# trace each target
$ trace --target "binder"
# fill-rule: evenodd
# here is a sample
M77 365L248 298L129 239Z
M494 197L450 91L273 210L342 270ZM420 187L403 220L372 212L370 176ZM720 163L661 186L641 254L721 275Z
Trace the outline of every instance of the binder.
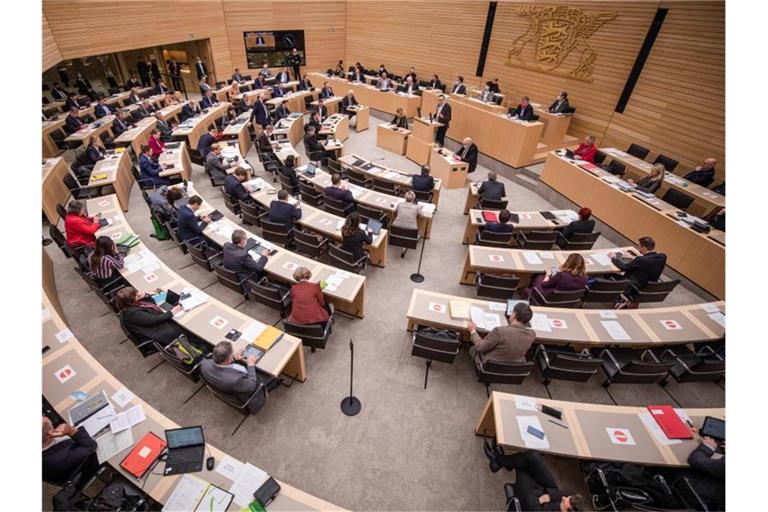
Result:
M135 444L133 448L120 463L120 467L138 479L142 478L160 456L167 445L165 441L152 432L148 432L144 437Z
M283 334L281 331L272 326L267 326L265 330L256 338L252 344L266 352L280 339L282 338Z
M483 219L487 222L498 222L498 217L496 212L488 211L483 211L482 213Z
M690 428L679 416L670 405L646 406L651 415L669 439L693 439L693 433Z

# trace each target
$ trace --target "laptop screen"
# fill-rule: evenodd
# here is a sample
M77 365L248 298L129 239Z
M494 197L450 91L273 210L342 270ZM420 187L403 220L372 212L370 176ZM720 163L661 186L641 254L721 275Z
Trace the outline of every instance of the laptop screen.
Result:
M168 446L169 449L182 448L190 446L195 446L204 444L203 432L201 426L196 426L167 430L165 431L165 435Z

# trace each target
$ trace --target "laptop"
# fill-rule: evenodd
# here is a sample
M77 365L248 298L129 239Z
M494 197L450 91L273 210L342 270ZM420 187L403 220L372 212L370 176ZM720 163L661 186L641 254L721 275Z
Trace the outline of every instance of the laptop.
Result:
M244 248L246 252L250 252L249 251L258 249L260 246L259 242L252 238L249 238L246 243L245 247Z
M523 303L528 304L528 300L508 299L507 300L507 304L505 314L508 317L510 317L513 311L515 306L519 303Z
M179 303L180 299L180 295L171 290L170 289L166 291L164 301L158 305L165 311L168 312Z
M367 226L375 236L379 234L382 227L382 223L380 221L373 219L368 219Z
M217 221L223 218L224 216L221 212L217 210L212 210L208 215L213 222Z
M193 427L188 427L166 430L165 435L168 451L164 474L166 476L170 475L197 472L202 470L205 448L202 426L195 426Z
M565 151L565 157L572 159L573 159L575 155L574 154L572 150L566 148Z
M308 163L304 171L305 173L306 174L310 176L315 176L317 167L312 163Z

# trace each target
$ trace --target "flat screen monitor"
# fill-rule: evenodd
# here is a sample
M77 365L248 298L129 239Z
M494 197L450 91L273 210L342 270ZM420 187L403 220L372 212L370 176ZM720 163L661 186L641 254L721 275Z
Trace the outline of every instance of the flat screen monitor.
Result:
M249 69L260 69L266 61L270 68L286 66L291 52L295 47L299 52L302 58L301 65L306 66L304 30L290 30L288 31L250 31L244 32L244 42L248 66Z

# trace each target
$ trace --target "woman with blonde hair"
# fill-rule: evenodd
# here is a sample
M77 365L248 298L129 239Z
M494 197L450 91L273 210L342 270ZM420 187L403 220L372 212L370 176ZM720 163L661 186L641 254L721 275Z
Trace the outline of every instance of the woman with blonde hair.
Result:
M665 174L665 168L662 164L658 163L653 165L649 175L638 182L636 184L637 189L641 191L653 194L659 189L663 181ZM631 179L626 181L630 183L635 183Z
M305 267L299 267L294 272L293 277L296 282L293 286L291 291L292 303L292 309L288 321L299 325L319 324L323 325L332 318L333 310L333 305L326 303L319 283L314 283L310 282L312 275L310 270Z
M240 93L240 86L237 81L233 80L230 86L228 93L228 99L230 103L235 104L239 102L237 97Z
M404 195L405 202L401 202L397 204L395 211L396 218L392 224L393 227L410 230L418 230L418 215L421 208L416 202L416 197L414 191L408 190ZM405 247L401 252L401 258L405 256L407 250Z
M580 254L575 253L570 255L556 272L554 268L542 276L540 275L534 279L530 292L534 289L539 292L542 297L546 299L554 292L559 291L577 291L586 287L587 283L587 276L585 268L585 262L583 258Z

